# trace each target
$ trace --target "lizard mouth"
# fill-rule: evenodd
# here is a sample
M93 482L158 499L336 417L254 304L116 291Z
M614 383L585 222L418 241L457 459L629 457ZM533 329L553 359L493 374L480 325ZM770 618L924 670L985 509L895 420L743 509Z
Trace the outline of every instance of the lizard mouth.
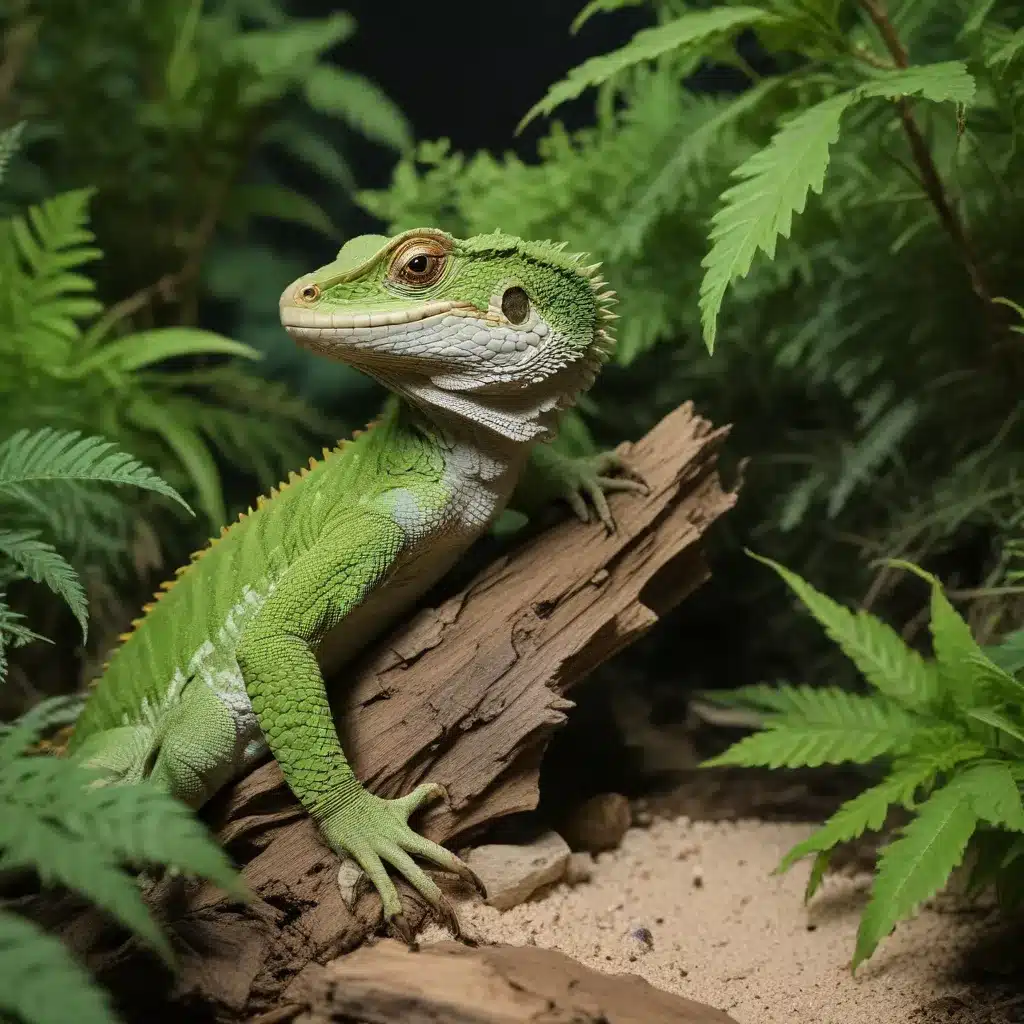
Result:
M472 303L441 300L428 302L418 307L353 313L339 312L325 312L293 305L282 305L280 311L281 323L292 337L299 341L342 337L344 332L410 324L452 312L473 310L479 317L480 313Z

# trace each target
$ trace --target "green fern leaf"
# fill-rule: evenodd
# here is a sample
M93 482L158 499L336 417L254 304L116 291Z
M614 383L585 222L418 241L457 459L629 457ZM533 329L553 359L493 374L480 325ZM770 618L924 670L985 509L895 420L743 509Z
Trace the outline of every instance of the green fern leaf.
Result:
M237 356L252 360L262 359L262 354L251 346L206 330L187 327L169 327L138 332L108 343L71 370L68 376L80 379L105 369L125 374L130 374L163 361L176 358L214 355Z
M867 831L877 831L883 826L890 807L899 805L909 809L913 806L917 790L931 786L939 773L948 771L961 763L976 760L985 754L985 748L974 742L947 743L940 749L926 756L913 756L895 768L884 780L843 804L817 831L787 852L777 870L783 872L804 857L830 850L841 843L851 841Z
M993 68L999 68L1002 74L1016 58L1024 52L1024 28L1019 28L1003 46L986 57L986 64Z
M98 787L87 791L85 798L67 809L64 820L73 823L106 849L132 863L169 865L188 875L204 878L242 899L250 898L249 891L224 851L186 805L149 784Z
M610 259L638 251L647 233L662 211L665 204L679 194L683 180L720 140L723 131L762 102L768 94L786 80L782 77L767 80L747 90L731 102L703 99L698 102L706 109L706 117L696 130L687 131L670 157L632 203L609 240L606 250Z
M874 471L887 460L896 454L898 447L920 418L920 407L916 400L909 398L886 411L845 455L839 478L830 492L827 510L828 518L835 518L845 506L847 501L858 485L869 478Z
M7 667L7 659L6 652L9 647L20 647L35 640L47 640L24 625L24 616L10 608L4 599L4 593L0 590L0 683L6 677Z
M758 683L727 690L699 691L696 696L721 706L746 709L762 712L772 712L785 715L791 712L798 713L804 709L804 692L807 688L785 683Z
M809 192L822 193L832 145L838 140L842 113L863 98L920 95L933 101L950 100L965 104L973 97L974 81L959 61L878 73L869 83L836 95L799 113L780 128L765 148L753 154L733 172L739 182L722 193L722 205L712 219L711 248L701 265L705 268L699 302L706 345L713 352L718 314L730 283L748 273L758 249L774 260L778 237L789 237L794 216L803 212Z
M948 600L937 577L923 569L903 560L891 560L888 564L910 571L929 583L931 590L930 615L930 627L936 660L942 680L961 706L971 708L990 702L994 698L1013 699L1020 700L1024 695L1024 684L1002 669L988 657L974 638L967 623Z
M596 13L609 12L628 7L645 5L646 0L590 0L576 16L570 26L570 34L576 34L583 25Z
M857 838L867 831L877 831L882 828L892 805L910 805L918 788L927 784L934 778L934 767L924 762L917 762L889 775L881 782L847 801L813 834L790 849L779 864L778 872L787 871L798 861L809 855L825 852L840 844Z
M12 559L32 581L43 583L65 600L82 628L83 641L87 638L88 626L87 598L84 589L75 570L51 544L38 540L38 532L0 530L0 554Z
M852 661L870 684L882 694L912 709L925 709L937 699L938 681L934 666L929 664L915 651L908 647L891 627L865 612L852 612L818 591L796 574L770 559L752 553L754 558L774 569L783 579L848 658Z
M21 121L0 132L0 183L2 183L10 163L19 150L21 143L21 137L27 122Z
M262 217L305 227L329 239L338 240L340 236L337 228L326 211L312 199L302 194L278 185L246 184L236 186L225 210L225 217L232 223L244 223L248 218Z
M144 940L169 963L173 957L171 947L148 909L135 880L118 865L101 844L80 833L74 834L54 826L20 802L12 783L26 783L25 774L8 768L0 779L0 867L5 870L35 869L44 885L60 884L86 897L129 930Z
M915 819L903 829L902 836L886 847L881 854L870 900L860 921L851 971L868 958L899 921L911 916L922 902L930 898L944 886L951 872L960 863L978 820L968 793L955 781L936 791L918 809Z
M174 500L191 512L183 498L151 470L130 456L117 451L114 444L97 437L82 437L79 431L66 432L45 428L35 432L22 430L0 443L0 493L17 494L19 489L31 485L61 481L98 482L129 485L153 491Z
M45 731L55 726L69 724L75 720L84 702L83 695L46 697L13 722L0 725L0 766L25 753L28 747L35 743Z
M170 402L160 407L149 401L140 400L131 404L126 411L127 417L137 425L152 431L161 437L185 468L199 495L199 503L213 528L217 528L226 521L226 513L219 471L210 449L199 432L189 422L189 417L176 415L176 408Z
M28 1024L66 1024L70 1020L80 1024L118 1024L105 993L96 986L86 971L75 961L61 942L24 918L0 910L0 976L6 980L0 988L0 1018L24 1021Z
M972 708L967 713L970 718L991 726L1007 734L1020 742L1024 744L1024 726L1013 722L1004 714L997 709L991 708Z
M1010 769L1006 764L998 762L988 762L969 767L954 780L959 789L966 794L977 817L991 825L1005 828L1015 832L1024 832L1024 805L1018 785Z
M718 756L704 762L704 766L736 765L740 766L799 767L849 762L866 763L884 755L894 756L906 751L917 735L927 730L922 721L892 702L880 697L855 695L837 688L808 688L787 687L790 698L799 693L799 704L792 705L778 717L768 719L765 730L745 738Z
M413 135L408 121L398 106L373 82L361 75L327 64L321 64L311 69L305 81L305 96L311 107L319 112L342 120L363 136L400 152L408 151L413 146Z
M733 6L689 13L664 24L639 31L627 45L615 51L592 58L570 71L565 79L550 87L546 95L531 108L517 126L517 133L538 116L550 113L560 105L577 97L589 87L599 85L625 69L645 61L652 60L672 51L691 50L713 39L717 40L755 25L775 21L774 16L758 8L747 6Z

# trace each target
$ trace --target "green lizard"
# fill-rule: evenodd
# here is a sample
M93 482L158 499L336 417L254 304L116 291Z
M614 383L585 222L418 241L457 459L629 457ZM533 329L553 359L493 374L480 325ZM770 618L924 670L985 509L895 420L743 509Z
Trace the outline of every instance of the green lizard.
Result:
M111 658L72 732L67 753L99 769L109 782L150 779L196 808L269 751L331 849L356 861L379 891L387 924L409 938L388 863L410 882L457 935L458 918L414 856L481 886L471 870L451 852L414 832L407 820L425 802L445 796L439 784L423 783L401 799L385 800L363 788L342 752L323 681L402 614L438 580L505 507L562 495L585 520L588 496L606 527L613 528L604 492L646 488L611 452L586 460L569 460L549 447L559 413L590 385L612 347L613 294L591 266L552 243L533 243L498 233L459 240L436 229L416 229L393 237L363 236L348 241L335 261L289 285L279 300L282 324L297 344L371 374L392 392L381 418L356 440L339 445L260 501L166 582Z

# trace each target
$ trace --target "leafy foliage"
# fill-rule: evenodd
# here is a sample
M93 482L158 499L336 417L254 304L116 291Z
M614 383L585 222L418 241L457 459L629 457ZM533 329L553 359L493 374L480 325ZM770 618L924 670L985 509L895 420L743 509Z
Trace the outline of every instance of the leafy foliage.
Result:
M758 679L767 660L788 675L812 662L840 682L850 671L788 608L778 607L740 552L740 538L754 537L766 554L799 570L826 592L903 616L907 605L898 571L871 566L888 557L956 568L955 600L965 602L972 630L983 643L1020 624L1024 487L1016 454L1024 445L1018 381L1024 252L1017 243L1024 209L1024 98L1018 45L1024 14L1007 0L893 0L886 6L900 51L891 51L859 0L714 2L697 5L648 3L656 22L623 48L585 63L552 88L531 113L544 112L594 86L593 123L571 134L555 121L532 157L452 153L444 141L425 143L399 162L388 190L361 194L361 203L394 230L434 222L459 234L501 229L531 237L555 237L594 254L620 298L618 354L582 407L589 433L602 445L638 435L683 399L691 398L716 421L733 423L731 451L750 458L742 501L721 536L725 549L715 561L720 621L754 621L745 670ZM703 68L740 72L740 91L719 88ZM625 5L614 0L583 4L578 22ZM711 358L700 339L716 342Z
M764 728L709 761L708 765L816 766L826 761L867 763L882 759L888 768L883 780L843 805L820 829L787 853L782 869L809 855L819 859L808 890L812 894L823 873L829 851L869 830L882 830L892 805L904 806L914 816L880 855L871 898L860 923L852 968L868 958L899 921L910 916L942 887L973 841L983 840L989 851L1001 851L1003 860L975 859L972 869L974 887L991 883L1007 894L1005 873L1019 871L1008 858L1024 834L1024 685L975 642L965 621L951 606L936 578L914 566L904 566L927 579L931 588L931 628L935 660L924 662L896 634L870 615L848 613L792 572L764 558L773 567L856 666L875 692L864 696L823 688L780 686L772 698L760 689L730 694L729 704L753 707L764 716ZM930 686L921 689L922 666L928 671Z
M186 806L150 785L97 786L94 773L67 758L32 756L28 750L52 727L72 721L80 701L74 698L53 698L43 701L11 724L0 724L0 870L32 871L44 886L62 885L83 895L171 961L171 947L148 910L132 871L163 864L207 878L237 893L244 893L225 855ZM185 505L184 500L152 471L103 440L45 428L34 433L23 429L0 444L0 523L21 517L46 520L47 491L60 483L126 485L148 489ZM72 1018L100 1022L114 1021L106 1000L58 942L20 918L0 910L0 1014L36 1024ZM68 602L86 634L86 596L74 568L36 531L0 528L0 580L9 583L24 576L44 583ZM0 589L0 683L6 674L5 648L41 638L24 627Z
M84 896L149 945L169 962L174 962L171 946L146 906L135 872L143 868L163 865L207 879L244 898L246 891L222 850L186 806L148 783L97 787L93 772L65 758L31 756L27 751L47 727L67 719L68 699L54 699L35 708L11 725L0 726L0 865L5 871L32 870L44 886L62 885ZM111 1023L114 1019L106 999L59 943L16 915L0 911L0 1013L33 1024L72 1019Z

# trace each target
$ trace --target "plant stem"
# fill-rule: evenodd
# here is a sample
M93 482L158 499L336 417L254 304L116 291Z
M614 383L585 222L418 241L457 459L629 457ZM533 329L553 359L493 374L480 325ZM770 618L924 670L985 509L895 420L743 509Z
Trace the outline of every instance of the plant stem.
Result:
M914 117L909 101L904 98L897 101L897 109L925 192L936 211L941 223L953 242L967 271L973 291L986 306L987 315L992 316L992 294L982 272L971 241L959 216L950 201L925 139ZM883 0L859 0L860 5L879 33L896 66L903 69L909 66L909 56L887 12Z

